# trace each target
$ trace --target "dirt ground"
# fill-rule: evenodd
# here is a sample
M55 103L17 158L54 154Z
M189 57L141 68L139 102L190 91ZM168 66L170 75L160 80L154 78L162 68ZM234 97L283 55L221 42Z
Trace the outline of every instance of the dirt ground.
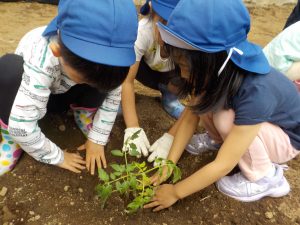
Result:
M149 210L143 210L133 215L125 215L124 210L125 204L122 198L115 196L110 199L106 208L101 210L95 192L95 187L98 182L97 176L92 176L85 172L79 175L51 166L45 165L37 162L24 153L21 160L12 172L0 177L0 191L4 186L8 189L7 193L0 197L0 224L30 224L69 225L110 224L161 224L165 225L176 224L287 224L300 224L300 157L288 163L289 169L286 174L292 189L289 195L278 199L266 198L254 203L242 203L229 198L220 193L213 185L179 202L170 208L154 214ZM56 7L34 3L0 3L0 55L9 52L13 52L19 40L26 32L35 27L47 24L56 12ZM157 98L160 94L137 84L137 105L141 125L145 130L151 142L160 137L171 125L174 121L163 111ZM259 7L253 6L249 7L252 18L252 29L250 35L251 40L263 46L271 40L282 28L294 5ZM54 141L63 148L73 149L84 142L84 138L74 124L72 116L68 115L48 115L41 123L44 132ZM179 163L183 173L184 178L214 158L212 154L208 153L195 157L185 153ZM124 125L123 119L118 117L111 136L111 140L107 147L107 158L110 163L117 160L108 153L111 149L121 148L122 144ZM61 132L58 128L60 124L65 124L66 130Z

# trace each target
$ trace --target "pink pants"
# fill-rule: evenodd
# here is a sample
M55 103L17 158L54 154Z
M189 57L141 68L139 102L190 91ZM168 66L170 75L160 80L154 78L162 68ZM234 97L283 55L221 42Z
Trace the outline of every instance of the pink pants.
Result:
M244 176L251 181L257 181L266 175L271 168L272 163L284 163L296 157L300 152L293 147L287 134L279 127L270 123L264 122L258 134L249 147L247 152L243 155L238 164ZM218 143L222 143L229 133L233 125L235 114L233 110L224 110L214 114L210 113L201 116L201 120L210 137Z
M300 80L296 80L295 82L294 80L294 84L297 86L299 93L300 91Z

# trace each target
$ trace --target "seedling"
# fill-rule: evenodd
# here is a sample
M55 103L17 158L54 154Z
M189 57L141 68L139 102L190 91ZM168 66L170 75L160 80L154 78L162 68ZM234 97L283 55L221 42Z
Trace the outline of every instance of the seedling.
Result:
M144 206L144 205L150 201L154 194L154 186L151 184L149 176L156 172L162 175L163 171L163 167L167 169L167 177L172 177L172 183L175 183L181 179L181 171L171 160L156 159L154 167L148 168L144 160L140 163L134 161L129 163L127 158L128 154L131 156L139 156L136 145L132 141L136 139L141 131L140 129L125 141L125 145L126 151L115 150L111 151L112 155L119 157L124 157L125 164L110 164L110 165L114 172L108 173L104 169L99 169L99 177L101 183L97 185L96 190L101 202L101 207L104 208L106 202L111 195L111 194L116 192L128 198L133 197L133 200L127 205L126 212L129 213L133 213Z

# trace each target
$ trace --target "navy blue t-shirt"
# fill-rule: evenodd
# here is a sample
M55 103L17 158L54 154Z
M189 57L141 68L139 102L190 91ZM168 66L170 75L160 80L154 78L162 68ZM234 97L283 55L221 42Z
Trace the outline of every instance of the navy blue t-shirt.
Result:
M274 69L271 69L270 73L263 75L250 73L246 75L238 92L233 98L232 105L233 109L235 112L235 119L234 123L237 125L252 125L264 122L269 122L282 128L285 133L289 136L291 143L296 149L300 150L300 95L297 90L295 85L284 75Z

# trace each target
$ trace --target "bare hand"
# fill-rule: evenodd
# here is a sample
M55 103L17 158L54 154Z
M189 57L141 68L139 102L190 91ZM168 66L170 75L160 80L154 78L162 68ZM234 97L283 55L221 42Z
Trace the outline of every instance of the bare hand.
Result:
M104 150L104 146L91 142L93 141L87 140L85 144L79 147L78 146L78 150L86 150L86 167L89 172L90 170L91 175L94 175L95 169L95 164L97 164L98 169L102 168L102 164L105 169L107 166Z
M69 170L76 173L81 173L80 169L81 170L85 169L85 166L84 166L86 163L80 155L73 153L68 153L65 149L64 154L64 161L60 164L57 165L60 167Z
M144 208L154 208L152 212L156 212L169 207L175 203L179 200L179 198L176 192L175 186L171 184L165 184L157 188L153 197L151 200L151 202L145 205Z

